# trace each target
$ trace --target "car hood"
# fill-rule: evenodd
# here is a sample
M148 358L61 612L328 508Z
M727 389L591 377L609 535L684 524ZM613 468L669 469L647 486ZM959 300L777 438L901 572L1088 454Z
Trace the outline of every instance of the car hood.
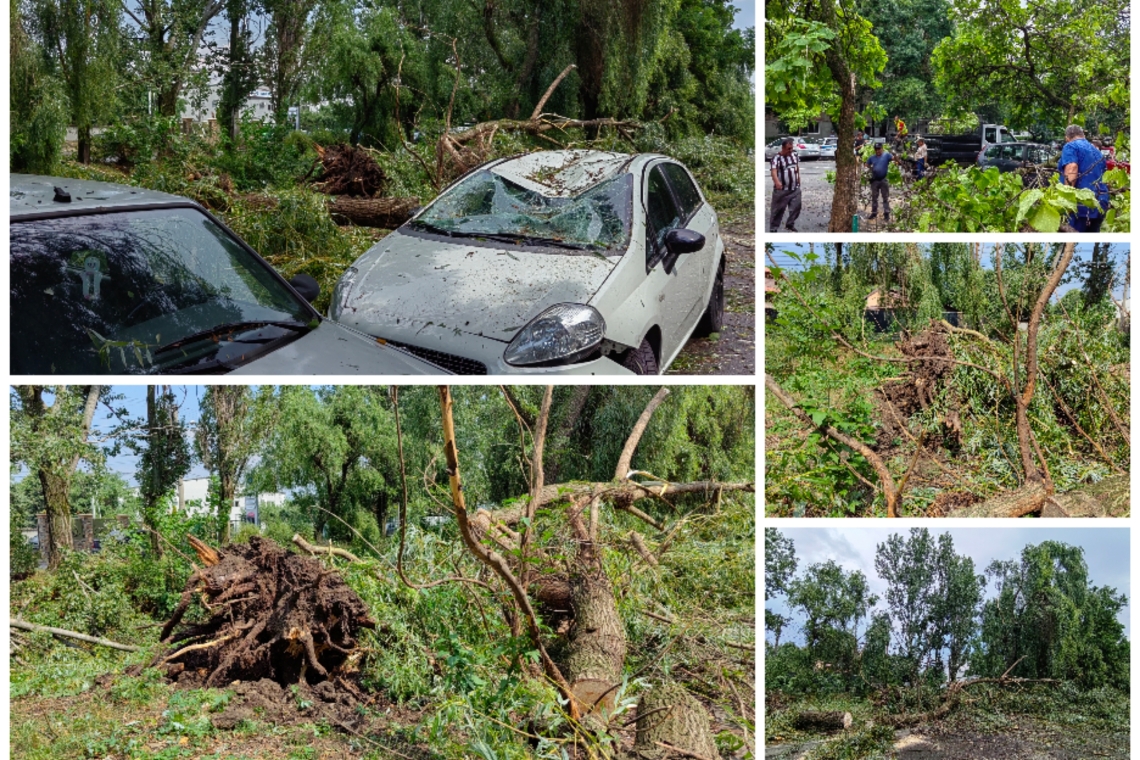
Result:
M418 333L429 327L470 334L506 342L545 308L561 302L589 303L620 259L587 252L488 247L475 239L448 241L436 237L396 232L367 252L354 265L358 273L336 316L337 320L367 333L414 344Z
M408 375L451 374L444 370L394 348L380 345L372 339L329 321L322 320L319 326L304 336L236 369L232 374L275 375Z

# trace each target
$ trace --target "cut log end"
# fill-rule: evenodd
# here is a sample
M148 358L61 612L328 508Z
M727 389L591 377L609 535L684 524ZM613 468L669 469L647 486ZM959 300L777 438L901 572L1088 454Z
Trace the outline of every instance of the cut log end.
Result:
M853 719L851 713L836 711L805 711L794 717L792 725L795 729L807 731L836 731L849 729Z

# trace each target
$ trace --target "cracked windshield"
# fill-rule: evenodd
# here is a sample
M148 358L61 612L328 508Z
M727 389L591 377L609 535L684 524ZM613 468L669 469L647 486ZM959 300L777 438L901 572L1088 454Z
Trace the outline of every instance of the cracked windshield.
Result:
M525 188L487 170L482 170L437 200L418 220L420 226L447 234L464 236L499 235L521 238L520 242L543 243L601 250L621 248L628 242L632 200L632 175L626 174L604 182L573 198L549 197Z

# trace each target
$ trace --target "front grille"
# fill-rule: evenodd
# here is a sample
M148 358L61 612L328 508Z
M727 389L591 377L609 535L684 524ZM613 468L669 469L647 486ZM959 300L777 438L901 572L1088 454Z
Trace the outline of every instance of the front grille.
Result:
M488 371L486 365L480 362L460 356L425 348L391 340L386 341L420 358L457 374L468 375L487 375Z

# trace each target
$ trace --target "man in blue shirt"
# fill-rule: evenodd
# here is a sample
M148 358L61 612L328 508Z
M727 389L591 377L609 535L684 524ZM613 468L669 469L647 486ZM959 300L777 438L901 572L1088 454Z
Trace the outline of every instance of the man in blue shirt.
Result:
M1077 125L1069 125L1065 131L1065 143L1058 164L1061 184L1094 191L1097 198L1097 206L1079 206L1076 212L1069 217L1069 224L1076 232L1099 232L1104 216L1108 208L1109 197L1107 185L1102 180L1107 165L1102 153L1086 139L1082 128Z
M889 222L890 218L889 197L889 187L887 177L890 163L893 157L890 153L885 150L882 143L876 143L874 147L874 154L864 162L871 169L870 182L872 207L869 219L877 218L878 197L881 193L883 200L885 221Z

